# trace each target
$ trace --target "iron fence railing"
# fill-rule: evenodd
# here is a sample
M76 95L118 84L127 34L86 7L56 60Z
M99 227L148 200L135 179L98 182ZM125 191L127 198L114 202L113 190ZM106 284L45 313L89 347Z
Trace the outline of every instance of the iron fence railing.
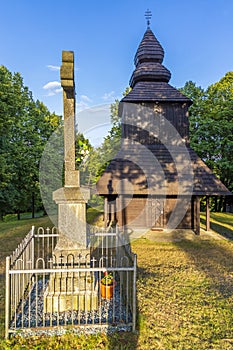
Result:
M37 332L41 330L50 329L81 328L115 327L135 330L136 318L136 255L132 254L128 247L124 248L124 236L118 232L90 232L90 254L82 255L74 252L66 254L61 251L56 252L56 245L59 235L56 229L40 228L35 232L34 226L32 229L10 257L6 257L6 299L5 322L5 335L7 339L11 333L30 332ZM101 281L105 272L112 275L114 284L106 287L112 289L112 295L103 295Z

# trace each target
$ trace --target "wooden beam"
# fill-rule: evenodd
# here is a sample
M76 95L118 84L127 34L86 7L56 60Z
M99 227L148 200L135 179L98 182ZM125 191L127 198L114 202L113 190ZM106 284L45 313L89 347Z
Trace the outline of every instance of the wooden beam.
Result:
M105 228L107 227L108 217L108 199L106 196L104 199L104 222Z
M200 197L198 196L197 195L195 199L196 205L196 235L200 235Z
M210 229L210 215L209 200L209 196L206 196L206 231L209 231Z
M194 198L192 195L191 204L191 227L194 231L195 229L195 205Z

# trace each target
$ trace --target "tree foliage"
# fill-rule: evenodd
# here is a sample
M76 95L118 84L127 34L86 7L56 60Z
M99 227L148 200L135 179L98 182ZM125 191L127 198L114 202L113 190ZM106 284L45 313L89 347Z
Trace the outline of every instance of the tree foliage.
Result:
M11 73L5 66L0 66L0 160L1 164L0 173L0 215L7 213L26 211L37 203L37 206L41 206L39 187L39 162L46 142L51 134L60 123L61 118L53 113L50 113L45 105L39 101L34 101L31 92L23 83L23 79L19 73Z
M223 183L232 191L233 189L233 163L232 159L233 149L233 72L229 72L218 82L211 85L206 89L196 86L196 84L190 81L186 83L184 87L180 89L184 94L192 99L193 103L189 110L190 114L190 135L191 146L206 163Z

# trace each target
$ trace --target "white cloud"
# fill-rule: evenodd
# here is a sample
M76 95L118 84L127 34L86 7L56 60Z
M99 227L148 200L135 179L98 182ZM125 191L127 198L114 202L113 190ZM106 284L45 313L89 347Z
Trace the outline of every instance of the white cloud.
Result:
M85 95L81 95L80 98L80 102L79 100L76 104L77 112L83 111L85 109L90 108L90 104L92 101L93 100L89 97Z
M82 101L81 101L77 103L76 104L77 112L83 111L84 110L88 108L89 108L89 106L86 102Z
M47 65L47 68L53 71L59 71L60 69L60 67L58 66L51 65Z
M43 88L43 89L47 90L56 88L61 87L61 86L60 82L56 81L51 81L53 82L50 82L44 85Z
M88 108L90 108L90 104L92 101L92 99L85 95L81 95L80 97L80 101L76 103L77 112L79 112Z
M47 91L47 96L52 96L57 94L61 92L62 90L60 82L56 81L53 81L48 83L43 86L43 89Z
M89 97L85 95L81 95L80 98L82 101L91 102L93 101L89 98Z
M106 93L102 96L103 101L104 100L105 101L109 100L113 100L114 98L114 96L115 92L113 91L110 92Z

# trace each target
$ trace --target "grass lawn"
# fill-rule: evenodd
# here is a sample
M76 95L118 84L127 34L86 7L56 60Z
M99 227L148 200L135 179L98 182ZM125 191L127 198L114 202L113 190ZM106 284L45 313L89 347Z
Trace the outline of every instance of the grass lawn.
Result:
M233 214L229 213L211 213L211 219L210 226L213 231L217 232L225 237L231 239L229 240L233 240ZM201 213L201 225L204 229L205 225L205 214L203 213Z
M20 339L14 339L10 341L0 341L0 349L110 349L146 349L182 350L233 349L233 242L227 239L217 240L202 240L197 237L194 241L185 240L178 242L159 243L140 238L132 243L132 249L138 256L137 294L138 302L138 332L134 334L122 333L111 335L75 336L71 334L59 337ZM1 273L3 274L4 257L9 254L29 229L32 224L32 220L25 220L18 223L9 222L0 224L0 235ZM213 220L223 231L226 224L228 229L233 231L233 214L213 214ZM2 274L0 289L1 329L3 330L4 307L3 278ZM49 225L48 218L34 219L36 226Z

